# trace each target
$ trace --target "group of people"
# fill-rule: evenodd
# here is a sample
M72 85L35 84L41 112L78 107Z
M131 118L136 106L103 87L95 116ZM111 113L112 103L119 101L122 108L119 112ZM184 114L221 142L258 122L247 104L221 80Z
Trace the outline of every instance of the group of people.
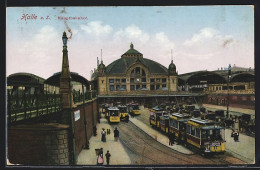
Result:
M106 132L104 128L102 128L101 136L101 140L102 142L106 142L106 135L110 135L110 129L106 129L108 130ZM115 141L118 141L119 136L119 132L117 128L115 128L114 133L114 137Z
M97 159L97 165L103 165L103 161L104 163L103 158L103 148L100 148L99 151ZM108 149L106 154L105 154L107 165L109 165L111 154L110 154Z
M97 158L97 165L103 165L103 148L100 148L99 151ZM107 129L107 133L103 127L102 129L101 136L101 140L102 142L106 142L106 134L109 135L110 133L110 129ZM117 141L118 141L119 135L119 129L118 131L117 126L114 131L114 140ZM110 154L108 149L106 154L105 154L107 165L109 165L111 154Z

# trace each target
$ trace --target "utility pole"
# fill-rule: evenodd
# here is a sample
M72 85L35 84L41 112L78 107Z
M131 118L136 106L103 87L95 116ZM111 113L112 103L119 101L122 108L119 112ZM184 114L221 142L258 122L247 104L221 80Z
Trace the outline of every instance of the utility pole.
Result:
M231 64L229 64L228 68L228 72L227 87L227 91L228 89L227 93L228 91L227 96L227 105L226 118L229 118L229 95L230 91L228 90L230 90L229 85L231 74Z

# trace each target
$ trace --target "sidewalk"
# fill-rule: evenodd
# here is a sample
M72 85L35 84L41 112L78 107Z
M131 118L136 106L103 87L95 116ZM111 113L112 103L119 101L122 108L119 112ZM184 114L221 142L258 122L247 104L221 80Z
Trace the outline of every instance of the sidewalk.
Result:
M96 165L97 163L97 156L95 150L96 149L100 149L102 146L103 150L104 160L104 164L102 165L106 166L106 160L105 155L108 149L111 155L110 160L110 165L127 165L131 164L131 161L123 147L120 141L120 138L117 142L115 141L114 140L114 135L112 127L110 126L105 118L101 118L99 124L97 124L97 136L92 136L89 141L90 145L90 149L83 149L80 153L78 157L78 160L77 165ZM102 128L106 129L110 129L111 131L110 135L106 135L106 142L102 142L101 139L101 134Z
M233 156L246 162L250 164L254 164L255 162L255 138L239 133L239 142L235 142L233 137L231 137L231 132L233 131L229 129L225 129L226 150L228 152L233 155Z
M156 130L140 121L134 118L129 118L129 122L130 121L138 127L143 130L143 131L154 139L166 146L175 150L182 153L187 154L195 154L190 150L181 145L176 145L176 140L175 143L173 146L169 146L169 140L167 136L162 134Z

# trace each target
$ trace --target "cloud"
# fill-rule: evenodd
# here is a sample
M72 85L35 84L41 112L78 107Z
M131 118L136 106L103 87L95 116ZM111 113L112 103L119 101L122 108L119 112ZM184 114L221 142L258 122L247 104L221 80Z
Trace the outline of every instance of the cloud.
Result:
M184 41L183 45L188 46L186 47L201 45L213 45L216 47L221 46L225 48L232 44L234 40L233 39L231 35L222 35L221 32L215 29L208 27L207 27L200 30L199 33L195 33L192 37L191 39Z
M25 41L25 43L19 45L19 48L15 48L18 50L13 50L13 46L18 46L13 42L8 42L7 49L7 69L8 73L12 73L21 71L22 72L27 72L35 74L46 78L46 75L51 75L61 69L57 67L57 63L61 66L61 60L62 54L61 50L57 50L58 48L62 49L62 42L61 37L53 26L46 25L39 30L33 37L29 37L29 41Z
M113 30L113 28L109 25L103 25L101 21L93 21L91 22L90 22L86 25L80 25L80 28L84 31L89 34L93 34L97 36L103 36L108 34L112 32Z
M141 43L145 43L149 41L150 37L148 33L145 32L138 27L134 25L131 25L125 28L126 29L121 29L114 34L114 39L116 40L123 39L127 38L128 39L140 41Z

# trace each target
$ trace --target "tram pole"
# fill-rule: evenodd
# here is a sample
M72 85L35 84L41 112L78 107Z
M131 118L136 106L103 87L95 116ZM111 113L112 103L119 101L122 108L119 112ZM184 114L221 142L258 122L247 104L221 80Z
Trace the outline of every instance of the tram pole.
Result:
M228 69L228 73L227 88L228 92L227 97L227 105L226 118L229 118L229 95L230 91L228 90L230 90L229 86L231 71L231 66L229 63Z

